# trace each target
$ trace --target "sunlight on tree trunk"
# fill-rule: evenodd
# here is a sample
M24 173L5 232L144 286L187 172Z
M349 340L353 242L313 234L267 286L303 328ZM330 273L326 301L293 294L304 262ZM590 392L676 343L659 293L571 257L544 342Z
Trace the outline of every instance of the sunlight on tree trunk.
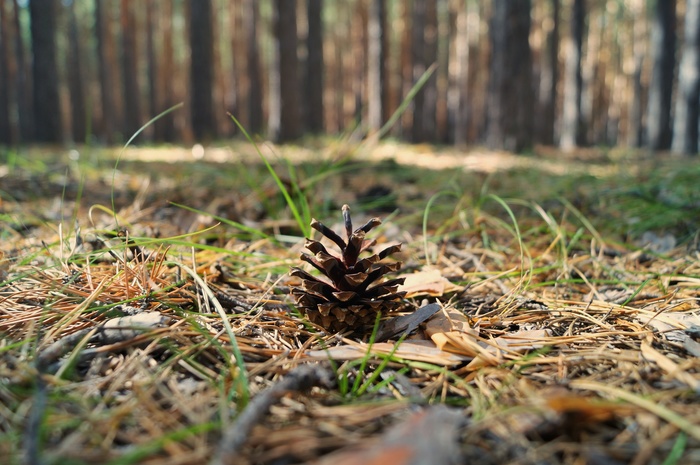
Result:
M530 21L530 1L495 0L490 24L491 56L487 112L487 132L486 141L489 148L516 151L521 151L531 146L533 120L532 115L533 105L531 81L532 63L529 43Z
M284 142L298 138L301 134L301 118L299 98L300 88L298 78L296 7L295 3L284 0L275 0L273 7L274 42L273 53L273 62L270 73L270 97L268 130L271 139L277 142Z
M570 15L570 30L566 45L566 63L564 79L564 96L561 125L560 146L563 150L569 151L582 144L583 140L582 115L582 80L581 61L583 42L583 32L585 16L585 0L574 0Z
M673 140L672 149L674 153L696 154L698 150L698 130L700 107L700 0L688 0L686 6L683 49L679 68L678 87L678 92L674 116Z
M656 0L652 17L651 48L653 67L650 83L647 113L648 139L648 147L653 150L664 150L670 148L672 138L671 117L673 82L675 65L676 31L676 0Z

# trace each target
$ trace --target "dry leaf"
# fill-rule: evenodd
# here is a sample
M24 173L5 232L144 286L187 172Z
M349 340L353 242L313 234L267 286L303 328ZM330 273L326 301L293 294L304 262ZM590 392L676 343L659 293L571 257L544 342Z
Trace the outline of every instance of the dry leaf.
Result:
M404 341L394 352L395 344L387 343L376 343L371 346L371 352L377 354L382 354L386 355L392 353L398 358L435 364L435 365L448 366L459 364L470 359L461 355L443 351L436 347L430 341ZM357 344L332 347L326 350L321 350L307 351L306 356L318 360L326 360L330 358L337 360L354 360L366 356L368 349L368 344L358 343Z
M418 296L429 296L438 297L451 292L462 290L463 286L457 286L442 276L441 271L434 269L428 269L411 274L401 276L406 278L403 285L399 286L398 291L405 292L407 298Z

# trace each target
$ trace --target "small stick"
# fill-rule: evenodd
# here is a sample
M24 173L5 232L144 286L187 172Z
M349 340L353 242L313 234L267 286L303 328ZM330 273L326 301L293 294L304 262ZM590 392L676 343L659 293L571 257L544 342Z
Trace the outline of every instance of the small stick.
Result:
M240 449L244 443L255 424L259 423L272 405L289 392L302 392L307 391L316 386L331 388L333 384L333 375L327 368L316 365L302 365L292 370L279 382L258 395L249 403L234 422L225 430L216 454L209 465L227 465L236 463Z

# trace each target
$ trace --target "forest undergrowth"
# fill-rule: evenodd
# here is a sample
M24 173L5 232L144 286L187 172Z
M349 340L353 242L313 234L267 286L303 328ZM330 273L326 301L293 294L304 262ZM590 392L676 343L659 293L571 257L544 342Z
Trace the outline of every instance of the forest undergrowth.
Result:
M700 270L698 240L700 163L696 160L590 150L567 155L543 149L524 156L383 143L365 155L341 155L341 148L310 140L304 147L275 147L262 161L246 142L192 154L179 148L127 149L117 164L111 151L86 148L69 152L35 149L3 153L0 163L0 462L10 464L374 463L665 464L700 462ZM391 277L405 277L402 310L356 331L328 332L299 313L290 292L301 280L288 274L293 265L312 271L299 258L306 234L321 239L308 225L313 217L340 231L343 204L349 205L358 224L377 216L383 223L370 233L379 248L399 241L404 247L391 257L403 264Z

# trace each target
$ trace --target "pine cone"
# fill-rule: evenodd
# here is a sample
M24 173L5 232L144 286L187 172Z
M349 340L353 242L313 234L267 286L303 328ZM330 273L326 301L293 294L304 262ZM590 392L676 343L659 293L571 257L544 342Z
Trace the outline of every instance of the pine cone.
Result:
M340 255L330 252L318 241L307 239L304 246L316 256L303 253L300 258L319 270L324 276L316 277L296 267L292 268L291 275L301 278L302 286L291 290L296 299L299 309L306 314L310 321L330 331L340 331L359 328L364 325L372 325L378 312L384 314L398 309L405 292L396 292L399 285L403 284L404 278L381 281L385 274L399 270L401 266L400 262L384 264L378 262L401 249L401 244L392 245L375 254L359 260L359 255L374 244L375 240L365 240L365 234L382 222L379 218L373 218L363 226L353 231L349 207L345 204L342 209L347 239L347 243L339 235L316 220L312 219L311 226L340 247Z

